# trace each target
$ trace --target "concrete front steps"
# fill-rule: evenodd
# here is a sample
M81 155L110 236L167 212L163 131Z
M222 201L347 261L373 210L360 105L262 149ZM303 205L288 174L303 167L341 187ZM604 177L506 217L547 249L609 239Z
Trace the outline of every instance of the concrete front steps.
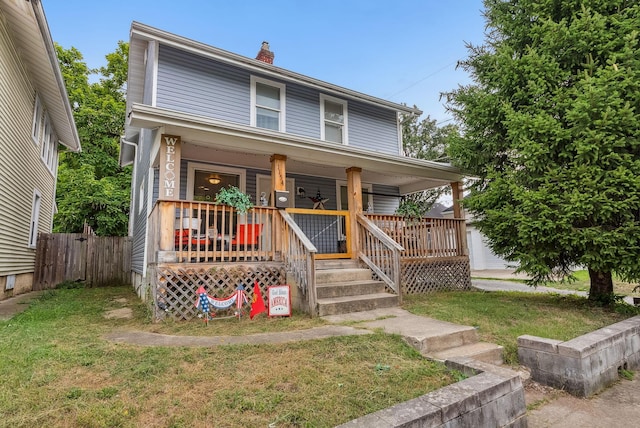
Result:
M386 292L384 282L372 280L371 270L358 267L357 261L348 259L338 260L319 260L316 264L316 285L318 310L319 316L327 316L366 311L382 308L397 307L399 303L397 296Z
M463 326L412 314L403 309L398 307L379 309L370 311L324 317L327 321L336 323L349 321L358 322L359 326L369 329L381 329L386 332L401 335L403 339L426 357L438 361L444 361L456 358L470 358L487 363L498 365L503 364L502 347L491 343L480 342L476 328L469 326Z

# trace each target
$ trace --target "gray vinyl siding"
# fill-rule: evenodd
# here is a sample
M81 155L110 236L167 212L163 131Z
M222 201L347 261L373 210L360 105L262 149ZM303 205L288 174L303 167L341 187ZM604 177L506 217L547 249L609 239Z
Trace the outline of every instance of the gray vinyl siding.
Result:
M150 207L147 206L148 196L148 192L157 192L157 178L154 182L153 190L148 188L148 179L150 164L150 154L152 145L158 131L141 130L138 153L139 159L136 160L135 176L133 180L133 188L130 215L134 216L132 235L132 271L143 275L145 271L144 260L145 249L147 244L146 240L147 214ZM140 207L140 186L143 181L145 183L144 188L145 193L142 198L142 207Z
M250 125L251 107L250 103L251 73L245 69L169 47L160 45L157 75L156 106L244 125ZM348 140L350 146L391 154L399 154L397 119L396 111L350 99L345 99L348 104ZM317 89L264 76L254 72L255 76L286 84L286 133L319 139L321 135L320 104L320 93ZM145 90L145 102L149 103L147 90Z
M38 189L42 196L38 228L38 232L51 232L55 192L55 177L40 158L40 144L36 145L31 136L36 91L9 36L4 20L0 16L0 130L0 208L0 276L34 272L35 250L28 247L31 215L34 189Z
M374 184L372 188L373 193L378 193L378 195L373 195L373 201L374 213L379 214L388 214L386 215L394 214L400 203L400 197L388 196L382 196L385 195L399 195L399 189L393 186L379 185ZM366 207L364 207L365 211Z
M295 204L296 208L313 208L313 202L308 198L316 195L319 189L323 197L330 199L325 205L325 209L336 210L336 181L332 179L321 178L303 175L288 174L286 178L294 178L296 187L304 187L306 192L306 196L303 200L296 195L290 195L296 198ZM272 171L250 168L246 168L246 194L251 195L252 203L257 204L255 196L256 192L256 174L270 175ZM182 159L181 164L180 187L180 199L187 200L187 175L188 163L194 161L189 159ZM214 168L216 164L211 163Z
M286 86L286 129L287 133L313 138L319 139L321 134L320 125L320 111L319 92L310 88L292 84Z
M350 146L384 153L398 155L399 153L397 119L396 112L386 109L379 108L366 104L353 102L349 102L348 107L348 142Z
M303 199L297 197L295 205L298 208L311 209L315 203L308 198L315 197L319 190L323 198L327 198L329 199L325 204L325 209L330 210L337 210L336 184L336 180L303 175L292 175L291 177L295 178L295 183L297 187L304 187L307 196Z
M158 79L156 105L160 107L246 125L250 125L250 76L248 71L198 56L166 46L160 46L157 79Z

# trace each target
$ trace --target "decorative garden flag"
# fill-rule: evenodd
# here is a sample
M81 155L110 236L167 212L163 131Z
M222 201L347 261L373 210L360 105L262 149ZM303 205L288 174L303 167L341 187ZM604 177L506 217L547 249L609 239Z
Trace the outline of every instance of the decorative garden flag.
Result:
M211 311L214 309L228 309L235 304L236 308L235 315L239 318L242 314L242 306L249 301L248 300L242 284L239 284L234 293L230 296L226 298L218 298L212 297L206 293L204 287L200 286L196 292L197 298L195 304L195 306L203 312L205 317L205 321L208 321L211 317L216 315Z
M254 316L266 311L266 309L261 293L259 285L257 279L254 284L254 292L252 300L251 308L250 313L250 319L253 319Z
M197 293L197 299L195 303L196 307L206 314L209 314L210 310L210 296L208 296L204 288L205 287L200 286L197 290L196 295Z

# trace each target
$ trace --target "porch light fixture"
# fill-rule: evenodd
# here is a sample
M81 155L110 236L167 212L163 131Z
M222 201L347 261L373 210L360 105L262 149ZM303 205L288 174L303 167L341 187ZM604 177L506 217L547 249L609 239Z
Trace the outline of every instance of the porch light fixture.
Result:
M210 184L215 185L219 184L221 181L220 177L217 175L212 175L208 177L207 180Z
M306 195L305 189L302 187L297 187L297 193L299 198L301 199L305 199Z

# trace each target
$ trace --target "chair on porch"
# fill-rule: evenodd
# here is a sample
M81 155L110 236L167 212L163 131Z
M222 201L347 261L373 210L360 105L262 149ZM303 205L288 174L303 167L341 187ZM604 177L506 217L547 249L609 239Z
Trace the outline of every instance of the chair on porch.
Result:
M232 249L257 249L259 242L259 238L262 231L263 224L258 223L254 224L239 224L238 226L236 235L232 238L231 243Z
M176 250L181 249L187 251L190 247L193 251L198 248L203 249L209 246L210 240L204 235L198 235L197 230L193 230L191 236L190 240L189 235L190 229L179 229L175 231L175 236L174 241Z
M176 218L175 223L175 227L174 242L176 250L195 250L199 248L202 249L206 248L210 242L206 235L200 235L199 233L201 221L200 219L184 217L181 224L179 218ZM189 235L191 231L191 238Z

